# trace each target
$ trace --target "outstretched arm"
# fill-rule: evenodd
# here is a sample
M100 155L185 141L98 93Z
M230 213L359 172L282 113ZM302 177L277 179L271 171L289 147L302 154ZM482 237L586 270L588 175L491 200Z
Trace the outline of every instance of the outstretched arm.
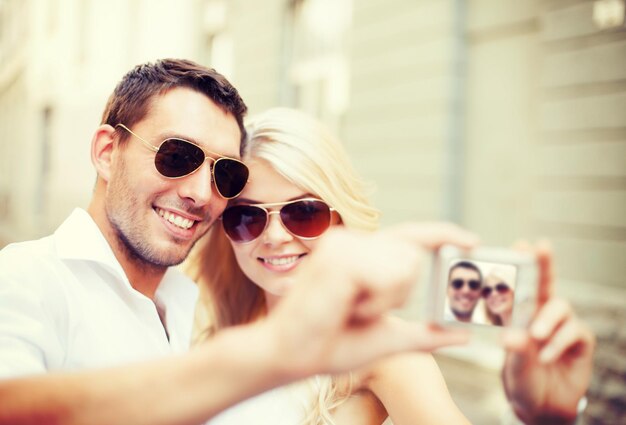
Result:
M408 225L403 228L369 235L334 229L320 243L295 287L267 318L251 325L226 329L204 344L181 356L106 370L41 375L0 381L0 424L109 424L114 423L153 424L190 424L201 423L232 404L268 389L317 373L339 373L358 367L386 355L407 350L430 350L447 345L466 342L468 336L463 332L398 323L385 316L386 311L401 305L417 280L423 247L433 247L442 243L472 244L472 236L451 226L443 226L438 233L418 225Z
M54 373L4 381L0 381L0 424L101 424L122 423L145 424L194 424L201 423L226 407L246 397L288 380L291 372L278 362L270 330L260 326L249 326L227 330L217 336L210 342L182 356L118 368L76 373Z

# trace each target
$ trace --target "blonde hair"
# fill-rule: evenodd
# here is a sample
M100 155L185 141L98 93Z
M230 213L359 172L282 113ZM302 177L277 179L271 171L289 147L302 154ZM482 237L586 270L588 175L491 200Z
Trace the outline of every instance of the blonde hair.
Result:
M283 177L304 191L324 200L338 212L344 225L351 228L368 231L377 229L379 212L369 204L367 197L367 186L357 175L341 143L326 127L313 118L299 111L286 108L274 108L250 119L245 126L248 134L242 154L243 161L263 160ZM196 247L188 263L188 269L194 279L198 282L207 317L198 318L208 324L200 338L204 339L224 327L252 322L266 314L265 294L239 268L229 241L218 222ZM316 377L318 396L307 416L305 424L333 424L329 412L348 398L351 391L351 379L344 377Z
M489 280L496 280L501 281L507 284L512 292L514 290L513 285L515 278L514 272L508 269L501 267L494 267L486 276L484 280L486 283L488 279ZM504 324L502 317L491 312L488 307L486 302L484 302L484 308L485 314L487 318L491 324L499 326L503 326Z

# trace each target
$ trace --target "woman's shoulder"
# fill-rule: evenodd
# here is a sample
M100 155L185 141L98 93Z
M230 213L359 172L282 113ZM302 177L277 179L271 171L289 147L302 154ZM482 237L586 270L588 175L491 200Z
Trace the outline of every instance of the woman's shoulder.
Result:
M387 413L393 420L395 425L412 424L416 423L429 424L447 423L452 424L469 424L467 420L459 410L450 395L442 374L433 356L428 353L404 353L388 357L375 363L358 373L362 391L370 391L382 405Z
M360 390L353 393L347 400L332 411L332 419L336 425L350 425L354 424L365 425L380 425L388 416L387 412L384 405L380 401L370 390Z
M272 389L241 402L227 409L210 420L206 425L230 425L247 424L288 425L302 423L310 407L314 389L308 381L302 381Z
M346 401L333 411L333 419L337 425L358 423L363 424L381 424L390 415L398 413L398 406L406 404L405 388L423 384L417 380L411 383L406 378L418 374L426 373L437 365L430 354L416 353L393 355L352 373L350 382L351 386L351 395ZM420 419L420 413L411 414L411 421ZM345 382L341 380L337 382Z
M355 380L361 389L371 389L378 384L385 383L405 383L408 376L424 376L435 372L439 375L439 369L432 355L429 353L413 352L415 353L402 353L390 356L378 361L355 373Z

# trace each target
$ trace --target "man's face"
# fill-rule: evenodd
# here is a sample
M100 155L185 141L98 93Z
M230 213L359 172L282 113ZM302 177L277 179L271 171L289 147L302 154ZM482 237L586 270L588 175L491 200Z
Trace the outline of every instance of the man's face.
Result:
M135 137L129 134L124 146L114 148L112 155L111 174L108 183L105 203L106 213L114 234L131 259L157 266L170 266L178 264L184 260L197 240L206 233L216 218L222 213L227 201L217 193L211 177L212 160L207 160L197 171L185 177L174 179L166 178L159 174L154 165L155 153ZM207 150L225 156L239 158L240 131L234 116L224 112L203 94L186 88L176 88L154 99L146 117L131 128L134 133L156 146L168 137L178 137L195 143Z
M481 283L479 273L472 269L462 267L458 267L451 270L447 291L448 300L451 309L459 321L470 321L473 312L480 297L480 287ZM457 290L456 286L459 286Z

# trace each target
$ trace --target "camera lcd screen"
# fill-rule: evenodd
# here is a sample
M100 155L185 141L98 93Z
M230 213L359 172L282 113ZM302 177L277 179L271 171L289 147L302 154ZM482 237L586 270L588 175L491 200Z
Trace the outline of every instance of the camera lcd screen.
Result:
M507 326L511 324L515 305L515 291L517 279L517 269L515 265L456 258L449 262L445 291L444 310L443 317L445 322L459 322L484 325Z
M510 326L523 327L527 325L535 309L537 272L534 255L497 247L479 247L466 251L454 246L444 245L434 257L432 278L424 293L427 302L423 309L424 317L442 325L478 325L482 328L497 328Z

